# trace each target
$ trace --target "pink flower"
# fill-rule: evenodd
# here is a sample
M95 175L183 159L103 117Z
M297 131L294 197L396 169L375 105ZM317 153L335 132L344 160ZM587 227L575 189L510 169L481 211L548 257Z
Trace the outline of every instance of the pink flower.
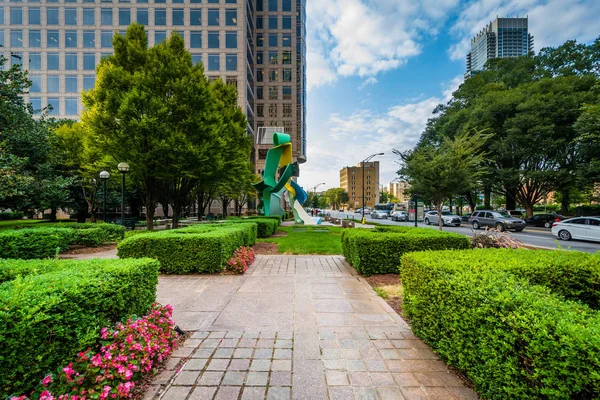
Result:
M50 374L43 378L42 383L43 386L46 387L51 383L53 382L52 375Z
M39 400L55 400L55 398L48 390L44 390L40 395L40 396Z

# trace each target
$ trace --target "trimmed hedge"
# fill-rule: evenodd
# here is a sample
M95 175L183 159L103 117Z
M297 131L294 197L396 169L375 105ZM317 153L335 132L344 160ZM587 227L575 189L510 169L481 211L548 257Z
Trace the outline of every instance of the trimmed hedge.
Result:
M257 224L257 238L267 238L273 235L277 230L279 226L279 222L278 218L265 217L261 218L228 219L226 223L253 223Z
M97 260L1 260L0 267L4 279L13 278L0 285L0 387L3 394L23 393L33 388L46 373L66 364L79 352L97 344L100 327L113 325L125 317L132 315L145 315L155 300L159 266L157 261L149 259L123 260Z
M122 241L118 246L118 256L122 258L139 257L150 257L158 259L161 264L161 272L169 274L212 273L221 271L236 249L243 246L251 246L256 242L257 232L257 223L226 223L224 224L204 224L182 229L165 231L130 237Z
M489 399L509 398L530 399L585 399L600 398L600 313L583 303L564 298L578 299L597 306L598 282L600 255L568 252L497 249L481 249L466 251L419 252L403 255L401 276L404 292L404 308L411 321L412 329L450 363L455 365L471 379L482 398ZM590 293L584 293L587 284L591 285Z
M14 211L16 212L0 212L0 220L12 220L21 219L24 217L24 213L19 211Z
M342 235L342 245L343 253L348 262L361 273L367 276L374 274L398 273L402 255L409 252L427 250L464 249L468 249L472 246L469 238L460 234L438 231L428 228L398 227L377 227L373 229L359 229L343 230Z

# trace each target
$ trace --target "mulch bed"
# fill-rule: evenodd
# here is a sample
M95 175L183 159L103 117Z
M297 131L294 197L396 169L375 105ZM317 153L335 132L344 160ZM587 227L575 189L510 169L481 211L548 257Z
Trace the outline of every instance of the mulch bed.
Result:
M59 254L67 255L92 254L108 251L116 249L117 245L115 244L105 245L107 246L95 247L87 247L79 245L75 245L71 246L65 251Z
M278 247L279 246L275 243L263 242L258 242L253 245L256 254L267 255L274 255L279 254Z

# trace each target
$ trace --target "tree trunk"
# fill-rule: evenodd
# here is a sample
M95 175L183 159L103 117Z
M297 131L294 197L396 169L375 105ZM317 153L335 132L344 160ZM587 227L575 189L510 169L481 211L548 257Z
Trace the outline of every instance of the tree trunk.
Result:
M202 217L204 216L204 206L203 208L204 200L204 191L199 192L197 197L198 211L198 221L202 221Z
M529 202L526 202L525 205L526 212L526 216L529 218L533 217L533 204Z
M491 188L489 187L485 187L484 190L484 208L487 209L491 209Z
M516 193L517 193L516 189L507 187L506 189L505 187L506 195L506 210L515 210L516 208Z
M222 214L224 220L227 216L228 208L230 201L231 200L227 197L225 197L221 199L222 203Z
M155 205L149 205L151 206L146 205L146 226L147 230L153 230L154 228L154 220L153 222L155 211Z
M565 216L569 214L570 197L570 188L565 188L560 191L561 195L561 214Z
M164 216L165 218L169 218L169 204L167 203L161 203L161 208L162 206Z
M179 219L181 212L181 208L182 208L180 204L173 204L173 211L172 218L173 222L172 223L172 227L173 229L177 229L179 226Z
M476 203L475 198L473 195L474 194L470 192L466 194L465 197L468 203L470 208L470 212L472 213L475 211L476 207Z

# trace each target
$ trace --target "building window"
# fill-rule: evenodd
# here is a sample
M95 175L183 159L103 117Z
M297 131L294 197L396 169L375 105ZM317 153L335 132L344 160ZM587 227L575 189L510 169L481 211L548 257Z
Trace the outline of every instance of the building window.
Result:
M65 11L65 24L68 25L77 25L77 9L73 8L66 8Z
M60 87L59 82L60 82L59 77L58 75L48 75L47 78L47 91L50 93L57 93L60 91Z
M219 26L219 9L209 9L208 12L208 26Z
M257 74L256 78L257 82L263 82L264 80L264 70L262 69L257 69Z
M262 51L257 51L256 56L257 61L257 65L263 65L264 63L264 59L263 61L264 56L264 52Z
M41 17L40 8L38 7L30 7L28 11L29 17L29 25L40 25L41 23ZM0 24L3 23L3 19L1 17L0 20Z
M101 31L101 47L104 48L108 48L112 47L112 43L113 33L112 31Z
M278 28L278 17L276 16L269 16L268 23L269 21L268 28L269 29L277 30Z
M202 32L200 31L193 31L191 32L190 33L190 47L193 48L202 48Z
M13 25L22 25L22 20L23 12L21 7L11 7L10 10L10 23Z
M237 78L234 76L230 76L226 77L226 84L232 86L233 86L237 88Z
M256 87L256 98L259 100L263 100L264 98L264 88L263 86L260 86Z
M10 35L11 33L11 47L23 47L23 43L22 30L11 30Z
M140 24L144 25L148 25L148 9L143 8L139 8L137 9L136 22L138 22Z
M40 93L42 85L41 86L42 77L39 75L29 75L28 78L31 82L31 87L30 85L29 92L32 93Z
M208 0L208 3L211 4L219 4L219 0Z
M257 117L261 117L260 118L264 117L264 104L258 104L257 107Z
M259 29L264 29L264 18L261 16L260 16L256 18L256 28Z
M78 64L78 57L77 53L67 53L65 56L65 69L68 70L77 70Z
M184 24L184 10L182 9L173 9L172 12L172 25L177 26L183 26Z
M292 116L292 104L286 103L287 104L283 104L283 117L286 118L291 118Z
M131 23L131 10L128 8L120 8L119 11L119 25L126 26L130 25Z
M273 69L269 71L269 82L278 82L278 70L274 69Z
M50 48L58 48L59 46L59 31L57 30L48 30L47 33L47 47Z
M278 7L277 6L278 0L268 0L268 11L278 11Z
M94 48L96 47L95 36L95 31L84 31L83 34L83 47L86 48Z
M65 84L66 92L69 93L77 93L78 91L78 85L77 76L75 75L67 75L69 76L65 76Z
M292 70L289 68L284 68L283 71L283 82L291 82L292 80Z
M77 48L78 46L77 40L78 36L77 35L77 31L66 31L65 34L65 47L70 48Z
M277 110L278 106L275 102L275 104L269 104L269 118L277 118Z
M78 106L77 98L66 98L65 102L66 110L66 115L73 116L77 115L78 114L77 110Z
M101 25L113 25L113 10L109 8L102 8L101 11Z
M287 12L291 12L291 0L282 0L282 11Z
M276 51L269 51L269 64L276 65L278 64L278 52Z
M269 89L269 100L278 100L278 87L276 86L270 86Z
M286 16L282 17L282 29L292 29L292 21L291 17L284 17Z
M226 57L226 71L237 71L237 55L235 54L227 54Z
M84 86L84 90L89 90L94 88L95 82L95 77L94 75L90 75L88 76L84 76L83 80Z
M41 70L41 53L29 53L29 70Z
M268 37L269 39L269 44L268 42L269 47L278 47L278 34L274 33L270 33Z
M257 47L264 47L264 34L260 33L258 34L257 35Z
M83 24L92 26L95 25L95 9L91 8L84 8L83 11Z
M48 111L48 115L55 116L60 115L60 105L59 98L48 98L48 107L49 105Z
M58 14L59 12L58 8L47 8L47 25L58 25L58 19L59 21Z
M237 4L237 0L226 0L225 3L228 4Z
M201 26L202 24L202 17L201 10L199 9L193 9L191 10L190 11L190 25L195 26Z
M40 30L30 30L29 33L29 47L38 48L36 47L41 47L41 34Z
M290 86L283 86L282 90L283 94L283 99L286 100L291 100L292 98L292 87Z
M83 58L83 69L88 71L92 70L91 71L95 70L96 62L96 57L95 53L84 53Z
M285 33L283 34L282 35L282 46L285 47L291 47L292 45L292 39L291 34Z
M226 32L226 48L231 49L235 49L238 47L237 44L237 32Z
M225 12L226 26L237 26L237 10L235 9L227 9Z
M199 64L203 63L202 56L201 54L192 54L192 60L193 64Z
M0 29L0 47L5 47L4 34L4 30L2 29Z
M220 48L220 38L219 36L220 32L216 31L212 32L208 32L208 48L212 49L216 49Z
M34 99L33 97L29 99L29 104L30 102L33 112L33 114L36 115L41 113L42 106L41 105L41 98L35 97Z
M160 8L156 9L155 10L155 25L160 26L166 26L166 9Z
M218 54L209 54L208 57L208 70L211 71L219 71L220 69L220 55Z
M265 0L257 0L256 3L256 11L260 12L264 11L263 2Z
M292 56L291 51L283 51L282 54L282 64L287 65L291 65L292 63Z
M154 36L154 41L155 45L163 42L166 38L166 31L155 31Z

